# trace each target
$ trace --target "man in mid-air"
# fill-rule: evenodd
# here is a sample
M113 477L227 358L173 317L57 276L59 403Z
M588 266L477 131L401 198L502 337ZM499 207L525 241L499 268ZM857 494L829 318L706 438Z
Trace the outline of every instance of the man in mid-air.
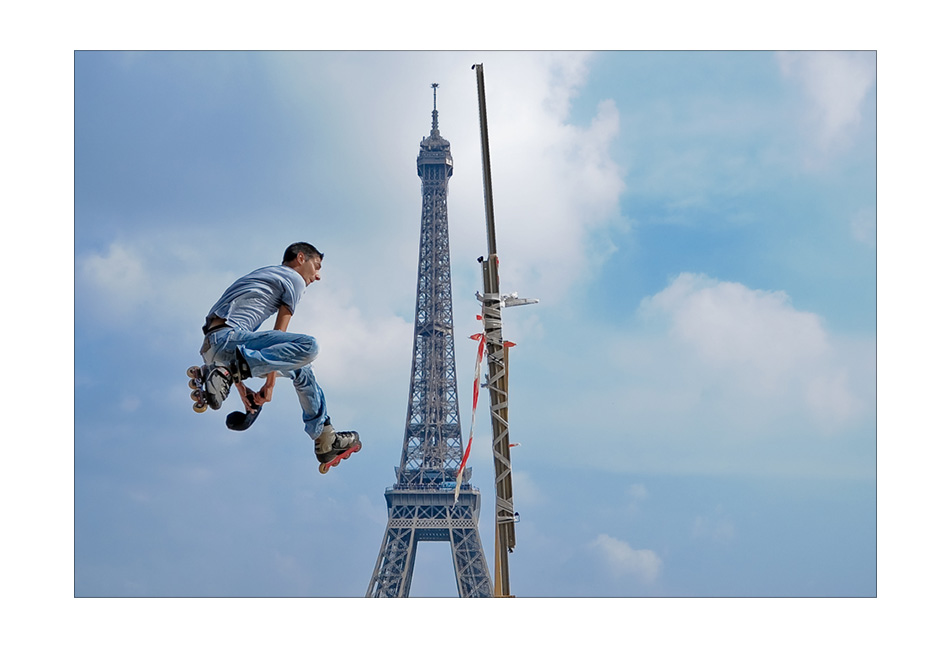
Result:
M328 415L324 395L314 376L311 364L318 354L318 342L311 336L286 332L289 322L306 287L319 279L324 255L309 243L300 242L290 245L285 251L282 264L260 268L236 280L212 307L202 328L205 337L200 352L205 366L190 370L201 389L196 390L212 409L219 409L229 393L231 386L235 385L247 411L252 413L271 400L274 384L278 375L290 378L295 386L302 409L305 432L314 440L316 454L322 473L362 447L357 432L335 432ZM241 382L250 377L265 378L264 386L257 393L249 389ZM273 331L257 331L262 323L277 312Z

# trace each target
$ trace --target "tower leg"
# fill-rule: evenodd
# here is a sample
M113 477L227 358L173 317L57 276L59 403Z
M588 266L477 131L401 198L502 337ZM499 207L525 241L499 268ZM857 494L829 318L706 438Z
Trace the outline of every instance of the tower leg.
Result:
M459 596L463 598L493 597L492 584L488 576L489 572L484 555L478 529L453 529L450 535L453 559Z
M388 525L374 572L366 594L367 598L404 598L409 596L416 554L417 542L414 528L399 528Z

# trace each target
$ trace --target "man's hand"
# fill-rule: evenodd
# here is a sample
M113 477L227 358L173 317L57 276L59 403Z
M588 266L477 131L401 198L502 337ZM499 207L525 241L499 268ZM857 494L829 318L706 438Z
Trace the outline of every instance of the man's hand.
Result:
M247 412L251 412L257 409L261 405L256 399L256 394L246 387L243 382L236 382L235 386Z
M255 400L261 404L271 401L275 382L277 376L277 372L270 372L265 379L265 382L260 391L255 394L256 398Z
M272 372L266 377L265 382L261 389L255 392L247 388L242 381L234 384L245 407L246 411L251 412L260 408L263 404L271 401L275 382L277 376L277 372Z

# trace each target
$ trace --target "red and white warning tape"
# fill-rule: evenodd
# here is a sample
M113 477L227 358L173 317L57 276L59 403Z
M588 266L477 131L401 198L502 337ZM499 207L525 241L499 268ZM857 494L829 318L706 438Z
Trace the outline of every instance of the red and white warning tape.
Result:
M485 333L479 333L470 336L470 339L477 340L479 343L477 354L473 384L472 412L469 436L468 440L456 478L455 496L455 501L458 501L459 494L463 472L470 454L474 432L474 428L479 392L479 382L481 365L485 352ZM481 315L476 318L481 320Z

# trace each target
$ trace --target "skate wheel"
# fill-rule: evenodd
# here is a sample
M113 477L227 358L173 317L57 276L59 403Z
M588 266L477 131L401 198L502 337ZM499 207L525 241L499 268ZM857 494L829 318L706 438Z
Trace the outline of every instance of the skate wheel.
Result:
M200 385L198 381L194 378L193 378L189 380L188 385L190 389L196 390L200 388Z
M207 404L197 402L193 404L193 407L194 411L198 413L202 413L206 411L208 406L207 405Z
M191 392L191 396L192 400L198 403L202 402L203 398L202 392L200 390L196 389Z
M200 367L196 366L192 366L187 369L187 375L191 378L196 379L200 379L201 371Z
M327 472L329 472L331 465L329 464L320 464L319 468L319 472L322 474L327 474Z

